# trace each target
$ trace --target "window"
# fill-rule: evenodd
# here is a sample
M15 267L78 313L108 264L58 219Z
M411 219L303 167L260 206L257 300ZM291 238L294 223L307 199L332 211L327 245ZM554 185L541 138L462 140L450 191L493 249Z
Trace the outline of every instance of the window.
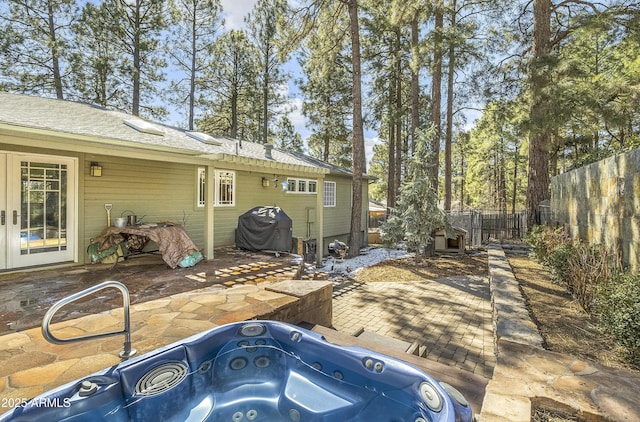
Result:
M324 182L324 207L336 207L336 182Z
M313 194L317 193L317 180L302 179L292 178L287 178L288 186L288 192L291 193Z
M215 170L215 206L235 206L235 172L231 171Z
M311 193L317 193L317 182L312 180L311 180L309 181L308 182L308 192Z
M196 185L197 193L197 201L196 206L199 208L205 207L205 199L206 179L206 175L205 168L198 168L197 171L197 182L196 180L197 186Z

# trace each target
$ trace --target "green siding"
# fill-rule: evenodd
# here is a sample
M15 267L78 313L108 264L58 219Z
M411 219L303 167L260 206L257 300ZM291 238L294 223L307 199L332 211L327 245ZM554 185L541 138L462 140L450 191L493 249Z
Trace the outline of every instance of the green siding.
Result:
M112 224L115 224L115 219L132 211L146 223L170 221L182 225L199 248L204 247L204 236L203 229L204 209L197 209L195 202L196 175L197 167L193 165L169 163L102 156L87 156L80 174L85 178L84 195L80 203L85 209L85 239L84 237L85 250L90 238L100 233L106 225L106 214L104 203L112 203ZM102 177L90 177L89 172L90 161L97 161L103 168Z
M186 231L199 248L204 248L204 234L205 209L196 207L197 168L203 165L168 162L135 158L124 158L101 154L86 154L69 151L56 151L33 147L18 147L0 143L0 150L47 154L79 158L78 179L78 260L85 264L89 259L86 251L91 239L99 234L106 226L105 203L112 203L112 224L128 209L147 222L158 222L169 221L184 225ZM276 176L272 173L236 170L236 204L232 207L214 207L215 246L235 245L235 232L239 215L256 206L264 205L281 207L293 220L293 238L315 238L317 216L309 222L309 214L316 214L317 194L283 193L279 186L262 187L262 177L272 180ZM323 207L324 217L324 238L328 241L335 239L346 240L350 230L351 194L351 177L326 176L326 181L336 182L336 207ZM102 167L102 177L92 177L89 173L90 162L98 162ZM366 183L363 189L363 233L366 229L367 188ZM321 180L313 175L301 174L277 174L279 180L285 180L287 176ZM31 141L25 140L27 146Z
M235 233L239 216L249 210L257 206L276 206L282 208L287 215L292 219L293 231L293 237L307 237L307 209L315 209L316 203L316 194L299 194L282 192L279 183L275 188L272 182L269 187L262 187L262 178L274 179L274 175L270 174L255 172L236 171L236 202L234 207L215 207L214 214L215 246L235 244ZM311 231L315 230L312 225ZM283 180L282 176L278 176Z

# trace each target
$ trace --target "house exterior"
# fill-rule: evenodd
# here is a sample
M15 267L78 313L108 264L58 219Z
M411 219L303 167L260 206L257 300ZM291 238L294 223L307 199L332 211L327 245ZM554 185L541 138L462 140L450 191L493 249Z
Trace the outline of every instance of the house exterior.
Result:
M280 206L293 220L293 238L314 239L317 244L317 259L321 258L326 244L333 239L346 240L350 230L352 176L350 172L303 155L280 150L271 146L212 136L151 122L119 112L74 102L5 93L0 93L0 271L39 265L89 262L87 251L90 240L107 226L107 208L111 208L111 225L117 217L134 214L146 222L171 221L182 225L207 259L212 259L214 247L234 244L238 216L257 205ZM367 207L367 183L363 183L362 236L366 243Z

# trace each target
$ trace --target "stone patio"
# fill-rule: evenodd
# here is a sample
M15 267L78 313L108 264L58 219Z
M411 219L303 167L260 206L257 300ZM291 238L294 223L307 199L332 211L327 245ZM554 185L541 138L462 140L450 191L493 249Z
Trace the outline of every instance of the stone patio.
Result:
M131 311L132 346L141 354L226 323L252 319L271 319L294 323L303 319L320 325L330 325L332 312L331 300L332 287L330 282L322 281L291 282L286 281L239 286L223 290L209 288L183 293L160 299L133 305ZM118 354L122 348L124 336L108 337L103 339L60 345L51 344L43 338L40 327L0 336L0 403L6 403L6 399L28 399L55 387L113 365L120 361ZM122 308L60 322L52 326L53 335L62 338L122 329ZM11 409L0 408L0 414Z
M554 409L582 421L640 421L640 376L635 372L611 369L567 355L543 350L541 338L529 316L515 279L501 247L489 247L490 293L485 296L485 281L471 278L466 284L457 279L433 281L414 286L393 286L396 296L385 299L384 292L378 290L384 283L376 284L375 288L364 283L353 283L345 290L339 290L332 300L332 283L326 281L286 280L250 284L241 282L225 289L218 284L133 304L131 314L133 347L141 354L224 323L250 319L275 319L296 323L303 320L322 326L331 326L344 330L337 338L344 343L355 327L404 341L407 333L403 319L410 318L419 335L433 333L437 327L442 345L432 344L426 360L408 354L410 362L434 362L424 366L442 376L485 386L472 399L483 405L478 417L481 422L528 422L536 408ZM39 327L17 331L0 337L0 398L27 399L56 386L118 363L118 353L122 348L123 336L66 345L54 345L44 341ZM61 337L121 329L122 309L115 309L54 324L54 333ZM473 367L467 365L468 350L463 360L459 355L445 356L447 348L456 332L463 337L471 326L480 333L486 330L486 313L493 322L493 333L483 337L479 361L472 359ZM436 311L426 311L424 293L434 289L443 290L434 299L442 303L458 304L468 320L461 332L459 313L454 309L440 311L436 327L425 318L426 314L434 315ZM396 316L381 327L380 313L388 310ZM374 349L365 339L350 337L355 341ZM451 300L462 293L469 301ZM336 318L332 318L334 302L338 304ZM486 297L490 300L490 310L484 311ZM455 347L467 350L468 346L461 343ZM485 352L495 350L496 359ZM173 276L190 279L181 273ZM471 312L472 307L480 309L479 313ZM429 331L419 331L425 324ZM10 409L0 407L0 413Z

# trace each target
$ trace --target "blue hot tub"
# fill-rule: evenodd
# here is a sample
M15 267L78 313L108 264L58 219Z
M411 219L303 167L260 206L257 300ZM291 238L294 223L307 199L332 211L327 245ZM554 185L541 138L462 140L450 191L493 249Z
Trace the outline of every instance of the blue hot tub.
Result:
M252 321L225 325L162 348L52 390L25 403L0 417L0 421L223 421L235 422L256 421L407 421L416 422L439 421L472 421L471 408L458 391L402 361L361 348L339 346L329 343L316 333L288 324L271 321Z

